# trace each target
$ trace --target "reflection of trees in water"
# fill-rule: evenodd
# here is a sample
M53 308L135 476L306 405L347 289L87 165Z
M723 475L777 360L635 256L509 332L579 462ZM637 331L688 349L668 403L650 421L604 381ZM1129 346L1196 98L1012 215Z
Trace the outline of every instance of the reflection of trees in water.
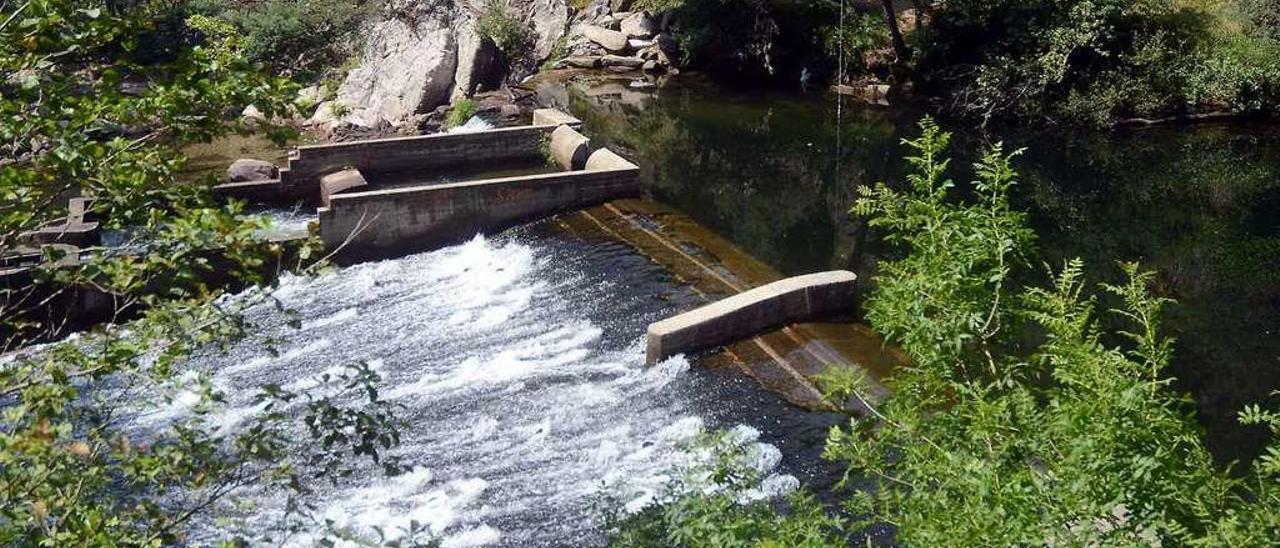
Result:
M844 124L841 147L846 153L837 166L834 120L812 102L791 100L768 101L743 100L675 90L654 98L645 108L596 103L580 93L573 110L583 118L593 138L628 150L639 162L654 197L672 204L768 263L789 273L846 267L855 263L851 253L859 240L861 232L848 213L856 185L873 183L867 165L883 165L895 141L893 125L875 116Z
M964 168L981 143L1002 139L1029 152L1015 163L1024 175L1018 200L1033 213L1044 261L1054 264L1079 255L1098 277L1119 276L1115 260L1138 260L1160 272L1161 291L1182 301L1169 311L1169 328L1179 340L1173 371L1182 389L1194 392L1213 453L1226 458L1249 458L1259 449L1265 432L1244 429L1234 419L1242 405L1263 400L1280 385L1280 242L1280 135L1239 130L1174 128L1122 134L1096 134L1087 138L1058 134L1026 135L1011 131L996 137L958 134L955 180L968 181ZM723 90L675 87L642 100L592 100L580 91L572 94L573 112L582 118L596 143L620 147L639 161L652 192L776 268L790 274L832 268L853 268L868 281L876 258L874 238L848 212L857 185L901 181L901 136L913 135L914 112L846 108L837 163L834 106L786 97L739 97Z
M1209 429L1208 445L1221 459L1252 458L1266 438L1264 431L1245 429L1236 422L1235 413L1246 404L1265 400L1280 384L1280 250L1280 233L1273 224L1280 210L1280 136L1233 133L1220 129L1179 130L1068 140L1055 147L1033 145L1022 167L1028 183L1025 197L1035 212L1044 258L1055 263L1073 255L1083 257L1099 272L1108 272L1114 259L1137 260L1159 271L1163 292L1181 301L1170 310L1170 329L1179 340L1173 372L1179 379L1178 387L1194 392L1202 423ZM1273 219L1270 226L1258 219Z

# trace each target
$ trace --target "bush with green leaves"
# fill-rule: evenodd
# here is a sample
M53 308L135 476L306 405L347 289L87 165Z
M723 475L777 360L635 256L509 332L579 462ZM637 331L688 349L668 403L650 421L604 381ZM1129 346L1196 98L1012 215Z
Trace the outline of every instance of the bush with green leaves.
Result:
M0 289L0 323L6 360L0 368L0 544L8 546L155 546L181 544L196 522L209 524L235 489L248 485L289 502L278 523L227 533L229 542L275 542L318 518L310 514L316 481L337 481L362 466L398 472L397 460L386 452L399 444L397 408L378 397L378 376L363 364L351 364L302 391L263 384L254 401L262 411L228 432L217 427L210 414L224 398L200 372L187 369L187 355L197 350L213 350L253 330L240 313L245 306L270 303L269 288L261 286L229 299L222 283L242 287L265 283L280 269L306 271L317 266L314 241L287 250L261 237L264 219L244 214L241 205L216 201L208 191L212 181L180 181L184 146L241 129L238 113L251 103L269 117L283 113L297 86L252 70L236 41L216 39L226 28L207 20L191 20L210 40L159 59L144 47L156 30L155 12L143 7L125 9L104 0L29 0L0 6L0 189L0 247L9 261L17 251L29 259L29 277ZM34 245L24 234L66 215L68 196L92 197L87 215L134 236L125 247L84 247L71 256L66 248ZM111 323L69 339L68 326L79 319L66 303L88 288L112 304ZM173 403L169 389L182 384L196 397L181 402L190 411L150 431L128 424L127 415Z
M473 99L461 99L453 105L446 118L443 125L444 129L448 129L463 125L475 115L478 109L478 104Z
M476 32L493 43L503 53L511 57L520 55L524 50L528 48L533 38L532 32L526 21L507 0L486 0L476 17Z
M1172 391L1165 370L1172 352L1171 341L1160 335L1161 313L1168 301L1151 293L1152 274L1133 264L1121 264L1128 282L1100 288L1121 303L1109 312L1128 322L1128 330L1107 334L1098 328L1098 297L1085 286L1082 263L1073 260L1055 272L1045 286L1018 287L1012 283L1014 268L1023 268L1031 240L1024 216L1008 208L1006 192L1016 179L1011 155L995 146L975 165L974 202L956 201L947 173L947 134L926 120L921 138L907 143L915 152L909 190L896 191L883 184L863 191L855 209L907 254L883 263L865 313L873 326L910 356L913 365L896 371L888 382L893 394L883 404L871 404L872 417L831 433L826 455L850 463L850 473L874 479L878 488L851 496L848 510L868 523L894 524L899 540L909 545L979 544L1268 546L1280 533L1280 476L1264 462L1255 475L1240 479L1216 468L1189 413L1187 399ZM1263 423L1274 417L1254 410L1242 418ZM837 389L847 396L862 392L856 382Z
M253 0L231 3L214 0L192 0L186 10L192 13L216 17L234 26L243 36L245 54L249 60L262 63L278 73L308 79L320 76L330 67L337 66L353 54L358 38L356 31L361 23L367 20L374 3L357 0Z
M829 433L824 456L847 465L845 479L835 488L844 500L842 512L765 509L682 490L618 526L619 545L665 546L692 537L717 539L723 545L758 545L761 531L785 520L803 530L856 532L871 527L891 527L898 543L908 546L1273 546L1280 533L1280 443L1273 441L1247 474L1218 469L1205 448L1187 398L1173 391L1166 371L1173 343L1161 335L1162 313L1169 301L1152 293L1153 274L1132 263L1119 264L1126 281L1093 289L1085 283L1083 263L1074 259L1040 279L1028 263L1034 241L1026 216L1010 207L1007 194L1018 178L1012 162L1019 154L995 145L972 167L977 179L960 191L949 175L948 134L926 119L919 138L904 142L913 152L906 189L880 184L863 190L855 208L899 254L882 262L863 311L868 322L911 359L885 380L891 394L874 400L863 375L833 372L819 379L830 401L860 400L868 413ZM1240 421L1280 431L1280 413L1253 404L1240 412ZM1102 314L1114 315L1126 328L1108 332L1099 327Z
M915 40L922 54L916 66L917 75L929 91L947 96L951 110L978 118L1047 118L1068 122L1106 125L1125 118L1154 118L1211 111L1240 112L1274 112L1280 103L1280 61L1275 60L1280 43L1264 29L1267 10L1241 10L1237 2L1181 2L1170 0L1035 0L962 0L941 4L933 14L931 24Z

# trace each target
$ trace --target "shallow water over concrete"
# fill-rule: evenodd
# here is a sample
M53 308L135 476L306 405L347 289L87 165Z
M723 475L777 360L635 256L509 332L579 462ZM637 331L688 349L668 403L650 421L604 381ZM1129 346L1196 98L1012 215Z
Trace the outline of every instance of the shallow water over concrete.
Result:
M597 545L603 541L589 506L604 485L638 504L667 478L666 473L690 456L680 446L705 429L730 428L754 447L758 467L768 474L761 490L780 493L800 482L819 485L830 483L831 468L817 459L826 430L838 417L799 412L738 375L699 368L678 357L651 368L644 367L644 326L692 303L692 295L660 268L622 244L567 235L544 223L433 252L346 268L314 279L285 278L273 297L299 313L300 329L285 327L276 306L262 305L249 310L248 319L260 327L253 340L280 339L273 354L262 344L247 340L224 353L211 350L194 361L230 399L228 407L211 416L215 423L230 430L256 409L248 399L253 387L266 382L292 386L348 363L366 362L383 377L383 397L406 406L407 427L399 454L417 468L403 476L385 479L372 473L335 489L321 486L320 516L370 535L376 525L391 534L415 520L444 535L444 546L540 546ZM174 407L138 418L139 424L160 424L184 413L181 396ZM254 519L270 519L280 511L277 500L264 503ZM303 545L315 540L307 533L291 538L290 544Z

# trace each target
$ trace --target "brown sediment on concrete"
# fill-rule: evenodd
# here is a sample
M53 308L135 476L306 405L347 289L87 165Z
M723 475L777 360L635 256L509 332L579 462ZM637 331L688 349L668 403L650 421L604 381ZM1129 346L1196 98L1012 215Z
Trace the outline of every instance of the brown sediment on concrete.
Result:
M563 126L580 127L582 123L570 115L551 109L541 109L534 112L534 125L496 129L465 133L447 133L299 146L290 150L277 179L221 184L213 188L218 195L260 203L293 203L299 201L318 203L320 199L320 178L331 173L353 168L371 178L381 173L411 170L420 171L446 168L469 164L489 164L506 162L543 154L544 144L555 130Z
M331 197L328 206L318 209L321 239L332 249L341 249L346 258L360 258L391 255L407 251L427 249L462 241L479 233L491 233L537 218L640 194L639 168L628 163L608 169L556 173L338 194Z
M854 294L856 275L847 271L830 271L792 277L756 287L652 324L648 327L646 360L649 365L679 354L693 353L754 336L762 332L801 322L849 318L855 310Z
M567 125L557 127L550 135L549 152L561 169L568 171L584 169L590 154L590 139Z
M623 241L665 268L708 302L781 279L780 273L675 209L659 202L629 199L616 201L559 219L561 227L576 233ZM889 392L877 382L898 365L907 363L906 357L863 324L848 321L828 323L802 323L769 332L701 354L701 363L717 365L733 364L764 387L781 395L793 404L812 409L830 409L837 406L824 398L816 378L831 367L847 368L864 377L868 390L866 397L875 401Z

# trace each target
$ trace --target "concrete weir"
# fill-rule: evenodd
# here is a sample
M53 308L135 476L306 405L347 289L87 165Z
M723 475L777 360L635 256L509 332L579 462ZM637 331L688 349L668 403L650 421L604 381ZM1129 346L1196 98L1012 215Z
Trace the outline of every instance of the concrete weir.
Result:
M222 195L258 202L294 202L302 200L318 204L319 235L328 247L348 259L384 257L460 242L480 233L497 231L532 219L640 194L639 167L606 149L592 150L589 139L577 131L582 122L563 112L542 108L533 113L533 125L472 132L406 137L296 147L277 179L220 185L217 189ZM525 171L514 174L500 171L503 165L524 166Z
M672 356L711 348L752 336L762 332L795 323L838 318L851 314L855 310L854 293L855 274L847 271L831 271L788 278L746 291L702 307L650 325L647 331L646 363L653 364Z

